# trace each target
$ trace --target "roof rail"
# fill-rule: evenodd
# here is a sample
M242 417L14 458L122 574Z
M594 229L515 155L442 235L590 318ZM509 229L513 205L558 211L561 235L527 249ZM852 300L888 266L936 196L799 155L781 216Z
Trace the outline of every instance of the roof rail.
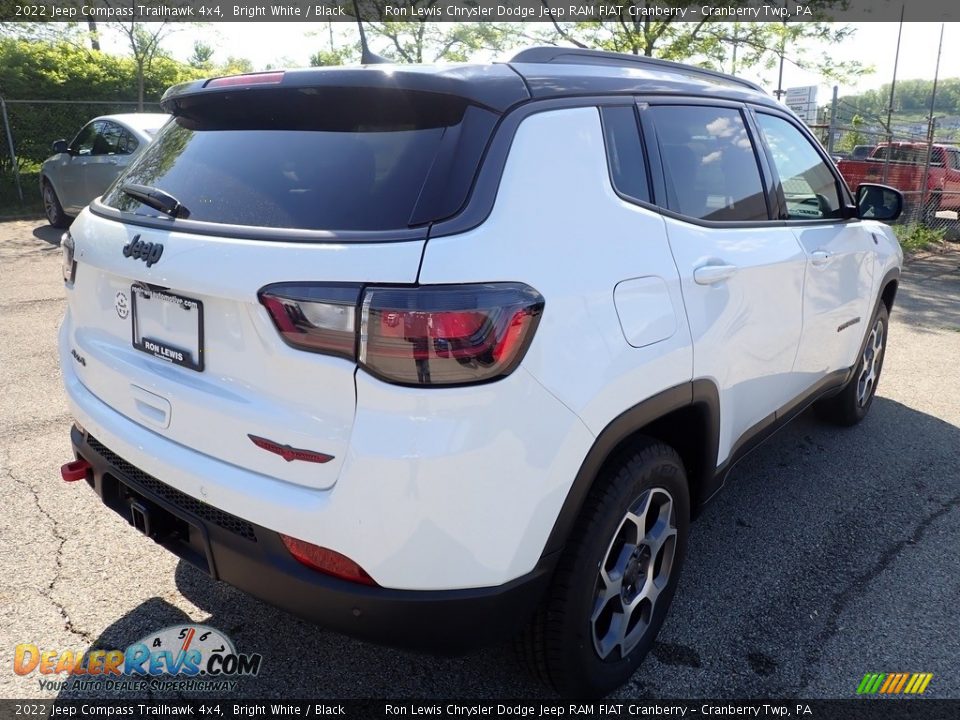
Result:
M759 92L766 94L765 90L759 85L750 81L709 69L643 56L574 47L544 46L536 46L521 51L508 60L509 63L522 63L543 64L555 62L559 63L627 67L634 65L645 65L692 74L698 74L739 84Z

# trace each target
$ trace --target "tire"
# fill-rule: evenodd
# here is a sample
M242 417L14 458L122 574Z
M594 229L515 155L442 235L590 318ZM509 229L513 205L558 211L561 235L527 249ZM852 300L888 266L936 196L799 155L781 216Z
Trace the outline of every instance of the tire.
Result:
M48 180L44 180L42 190L45 215L50 225L57 228L67 228L70 224L71 220L64 211L57 196L56 192Z
M814 409L820 418L830 423L842 426L852 426L860 422L867 414L874 399L883 364L889 324L889 313L882 301L872 320L865 344L852 377L838 394L817 402Z
M638 668L651 646L666 616L681 571L689 527L689 491L683 463L675 450L660 442L646 439L596 480L564 549L545 599L515 645L519 658L534 676L567 698L601 697L626 682ZM628 606L626 625L619 622Z

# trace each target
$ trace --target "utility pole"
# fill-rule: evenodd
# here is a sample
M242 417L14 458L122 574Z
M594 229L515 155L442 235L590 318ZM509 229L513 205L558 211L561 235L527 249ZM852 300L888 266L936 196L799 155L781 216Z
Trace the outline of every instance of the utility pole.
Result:
M888 148L892 143L893 139L892 130L892 115L894 103L894 97L902 33L903 23L904 19L905 5L902 4L898 31L898 35L893 73L888 105L888 111L886 127ZM888 149L885 155L882 182L887 183L891 151Z
M921 189L922 206L925 216L925 211L928 205L928 188L929 170L931 161L933 138L935 130L935 124L934 113L942 48L942 44L944 32L944 24L941 24L941 30L939 42L938 53L935 69L928 119L928 138L926 158Z
M784 63L786 47L786 36L787 20L785 16L783 22L783 33L780 45L780 58L778 84L777 89L775 93L778 101L780 100L785 91L783 89L783 79Z
M827 147L828 154L833 155L835 139L836 113L838 101L838 86L834 84L833 89L828 130Z

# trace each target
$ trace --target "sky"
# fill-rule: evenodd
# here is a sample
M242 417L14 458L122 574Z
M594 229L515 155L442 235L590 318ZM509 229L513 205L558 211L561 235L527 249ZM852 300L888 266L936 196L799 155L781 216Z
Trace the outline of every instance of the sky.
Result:
M268 67L300 67L308 65L309 55L326 45L328 23L260 22L214 23L202 28L187 26L169 36L163 43L165 49L180 60L187 60L197 39L215 47L214 62L224 62L229 55L249 58L258 70ZM847 23L857 30L852 38L838 47L812 42L808 48L808 54L827 53L839 64L855 60L874 67L875 72L860 79L854 85L840 85L840 95L853 94L889 83L893 72L898 29L898 23ZM903 27L897 79L932 78L937 60L937 48L941 24L905 22ZM960 77L960 23L946 23L940 69L940 77ZM787 63L784 72L784 87L820 85L822 78ZM748 71L737 73L748 79L758 81L771 91L776 89L776 71L768 72L764 78ZM350 39L356 37L353 24L333 23L335 31ZM828 104L832 89L828 84L822 84L818 94L818 104ZM104 44L106 50L123 52L123 46L118 37Z

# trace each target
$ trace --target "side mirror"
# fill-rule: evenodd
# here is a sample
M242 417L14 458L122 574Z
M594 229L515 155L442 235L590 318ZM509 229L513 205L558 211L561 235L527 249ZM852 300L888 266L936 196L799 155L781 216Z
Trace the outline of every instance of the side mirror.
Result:
M69 153L69 147L67 141L63 139L53 141L52 150L54 154Z
M858 186L856 193L856 201L859 217L863 219L871 219L889 222L896 220L901 214L904 206L904 199L902 194L899 190L885 185L864 183Z

